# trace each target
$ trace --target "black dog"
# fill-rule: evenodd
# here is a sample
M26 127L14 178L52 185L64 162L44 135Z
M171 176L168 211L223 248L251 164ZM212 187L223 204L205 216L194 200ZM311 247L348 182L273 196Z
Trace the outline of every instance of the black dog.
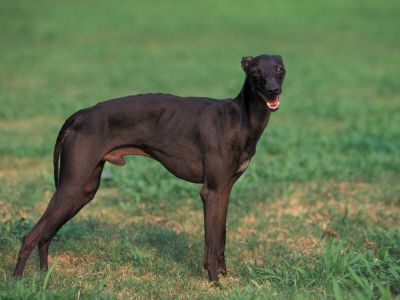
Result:
M34 247L38 245L41 269L48 269L48 248L51 241L61 227L80 211L82 207L92 200L99 187L101 174L106 161L121 166L125 164L124 155L143 155L157 160L170 172L180 178L190 182L204 184L200 193L204 208L205 242L204 267L208 270L210 281L218 281L218 272L225 276L227 274L224 255L226 230L226 217L231 189L233 185L246 169L255 151L257 143L269 120L271 111L279 109L279 97L285 74L285 70L281 56L262 55L257 57L244 57L241 64L246 74L246 78L240 94L234 99L218 100L207 98L183 98L172 95L160 94L138 95L106 101L73 114L63 125L56 142L54 154L54 173L56 190L44 214L31 230L25 234L13 276L21 276L28 258Z

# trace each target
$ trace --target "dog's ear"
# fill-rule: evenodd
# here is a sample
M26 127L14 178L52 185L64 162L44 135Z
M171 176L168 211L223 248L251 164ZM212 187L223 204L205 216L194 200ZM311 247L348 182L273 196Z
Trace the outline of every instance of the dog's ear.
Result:
M283 60L281 56L279 55L274 55L274 58L278 60L277 61L283 64Z
M250 56L248 57L243 57L241 63L243 70L246 70L246 67L247 69L249 62L254 58Z

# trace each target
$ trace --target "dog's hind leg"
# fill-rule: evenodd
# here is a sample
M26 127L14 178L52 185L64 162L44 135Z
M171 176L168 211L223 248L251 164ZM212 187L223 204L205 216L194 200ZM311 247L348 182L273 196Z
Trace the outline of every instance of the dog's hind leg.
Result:
M85 145L85 139L79 139L75 136L73 137L71 133L68 140L64 142L63 149L61 153L60 177L60 181L54 194L50 202L43 215L30 231L25 234L22 243L14 273L14 276L21 276L23 272L26 262L31 252L41 240L40 248L41 266L45 268L47 264L47 254L46 245L61 227L64 224L85 204L89 201L87 197L82 198L85 188L90 181L94 169L100 174L102 168L98 167L100 159L97 160L94 154L82 152L82 149L89 149Z
M41 238L38 244L38 249L40 261L40 269L48 270L48 249L51 242L54 237L60 228L67 222L71 219L87 204L93 199L100 185L100 180L105 161L101 161L97 166L91 175L89 179L79 200L75 204L73 209L67 219L63 223L59 224L57 228L54 228L46 234Z
M33 249L45 235L52 236L48 233L54 231L67 221L69 216L73 211L75 199L79 198L79 193L70 193L60 186L52 198L46 210L40 219L33 227L33 228L24 235L16 266L14 273L14 276L21 276L27 260Z

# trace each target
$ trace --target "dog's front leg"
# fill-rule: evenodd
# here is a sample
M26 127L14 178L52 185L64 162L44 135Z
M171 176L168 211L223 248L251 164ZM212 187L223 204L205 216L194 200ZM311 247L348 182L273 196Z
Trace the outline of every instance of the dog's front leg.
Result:
M218 271L221 275L226 276L227 274L224 251L225 253L226 232L226 228L227 214L230 196L232 188L234 184L241 175L243 173L240 173L231 178L231 179L225 187L222 193L221 197L219 210L220 210L219 218L218 223L219 221L218 228L218 251L217 255L218 267Z
M218 232L219 212L221 193L218 189L211 189L204 185L200 192L201 197L203 202L204 214L205 240L204 263L204 268L208 271L210 282L218 282L217 262L218 240ZM219 284L213 283L217 286Z

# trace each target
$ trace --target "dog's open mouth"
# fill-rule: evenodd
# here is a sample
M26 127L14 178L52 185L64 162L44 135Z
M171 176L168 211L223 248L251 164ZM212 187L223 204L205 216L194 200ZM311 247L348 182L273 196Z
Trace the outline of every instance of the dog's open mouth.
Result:
M268 108L272 111L275 111L279 109L279 103L280 105L279 98L277 95L276 98L273 100L272 101L268 99L266 99L266 103Z
M279 100L279 96L276 96L273 100L269 99L265 96L260 93L261 98L262 98L269 110L274 111L278 110L279 108L279 104L280 104Z

